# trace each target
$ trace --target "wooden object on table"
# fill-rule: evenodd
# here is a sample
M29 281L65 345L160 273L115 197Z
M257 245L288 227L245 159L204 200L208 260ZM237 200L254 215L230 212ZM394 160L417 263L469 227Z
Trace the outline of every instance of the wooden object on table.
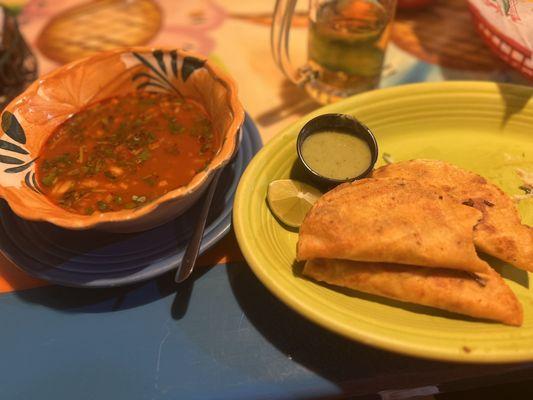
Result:
M445 67L463 70L484 71L494 70L503 65L490 51L476 32L466 2L462 0L436 0L433 4L418 10L398 10L392 32L392 40L398 47L424 61Z

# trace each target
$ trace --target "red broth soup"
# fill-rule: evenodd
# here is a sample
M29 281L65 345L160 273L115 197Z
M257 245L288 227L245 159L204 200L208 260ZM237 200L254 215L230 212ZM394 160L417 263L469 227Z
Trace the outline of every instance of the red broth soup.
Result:
M220 147L220 138L214 134L211 122L207 114L197 103L164 93L139 92L125 97L116 97L94 104L74 115L58 127L44 145L37 163L37 180L42 191L54 203L72 212L89 215L95 212L107 212L140 207L169 192L190 182L194 175L205 169Z

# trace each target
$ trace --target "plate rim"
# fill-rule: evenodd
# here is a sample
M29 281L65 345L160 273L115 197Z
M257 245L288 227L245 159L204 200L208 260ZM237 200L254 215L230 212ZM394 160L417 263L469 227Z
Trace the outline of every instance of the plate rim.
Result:
M178 257L166 267L161 267L150 273L141 272L132 278L131 275L115 278L100 278L93 281L89 281L81 283L60 277L51 277L46 274L31 268L27 268L21 265L16 260L20 257L13 257L12 252L5 251L3 242L8 241L11 247L17 247L16 253L21 253L22 258L32 257L21 251L8 234L3 232L0 236L0 253L12 263L16 267L23 272L35 278L43 280L49 284L55 284L69 287L95 289L120 287L140 283L157 277L175 268L180 261ZM200 248L199 255L204 253L226 236L232 226L232 217L233 201L230 200L225 208L229 209L226 216L223 219L211 232L205 233L203 238L210 236L207 240L203 240ZM251 150L250 159L243 165L243 169L241 175L238 179L239 182L245 170L257 152L261 150L263 143L258 129L255 123L248 113L246 113L243 125L243 132L240 147L244 143L244 134L249 138ZM233 192L233 200L234 200L237 190ZM157 259L157 263L162 262L163 259ZM0 229L5 232L4 228Z
M240 212L243 208L245 185L256 166L260 164L270 148L294 135L293 131L310 119L317 115L330 112L340 112L348 106L353 107L354 100L364 103L367 98L379 98L422 91L441 92L448 92L453 89L464 93L481 92L496 92L500 86L511 92L520 95L529 93L532 97L529 102L533 101L533 88L524 85L483 81L444 81L415 83L375 90L352 96L339 102L319 108L303 116L283 129L268 142L262 148L248 165L239 182L235 196L233 211L233 225L237 241L245 259L254 273L270 292L299 314L326 329L349 339L378 349L391 351L395 353L424 359L471 364L489 364L512 363L533 361L533 348L527 353L510 351L505 354L497 353L461 353L441 347L421 347L415 343L369 332L326 317L295 296L280 288L272 278L260 266L261 262L258 257L244 244L246 235Z

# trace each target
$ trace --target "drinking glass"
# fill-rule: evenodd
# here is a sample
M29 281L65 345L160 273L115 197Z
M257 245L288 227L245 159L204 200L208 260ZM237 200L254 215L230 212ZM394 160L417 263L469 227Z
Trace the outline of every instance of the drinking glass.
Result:
M313 98L322 104L330 103L357 93L374 88L378 85L396 6L396 0L309 0L309 21L307 63L303 66L296 68L291 64L289 52L289 35L292 17L294 13L297 0L276 0L271 35L271 44L274 60L282 72L294 83L304 87Z

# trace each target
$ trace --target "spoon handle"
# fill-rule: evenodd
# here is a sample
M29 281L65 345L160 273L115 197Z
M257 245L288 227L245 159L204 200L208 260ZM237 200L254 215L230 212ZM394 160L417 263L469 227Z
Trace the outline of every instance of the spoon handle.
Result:
M209 214L211 203L220 177L223 170L222 167L215 172L205 197L203 205L191 238L184 255L180 266L175 276L175 282L180 283L187 279L193 271L198 255L207 218Z

